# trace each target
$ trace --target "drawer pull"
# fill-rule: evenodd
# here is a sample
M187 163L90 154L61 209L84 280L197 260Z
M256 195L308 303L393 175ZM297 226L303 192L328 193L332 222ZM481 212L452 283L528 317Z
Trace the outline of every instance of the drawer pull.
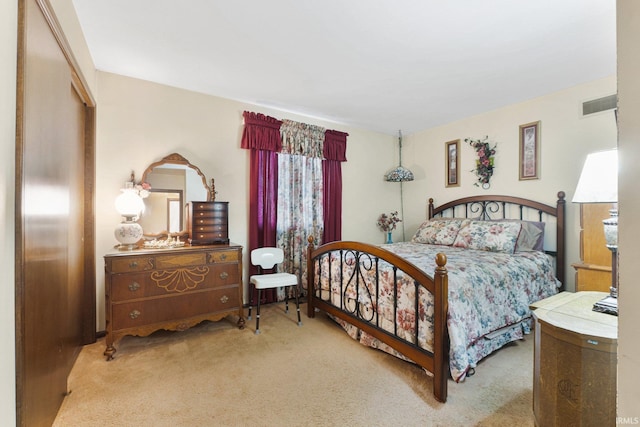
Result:
M129 263L129 267L132 268L137 268L138 266L138 265L137 261L132 261Z
M229 300L229 298L225 295L221 297L220 300L223 304L226 304Z
M130 312L129 315L131 319L135 319L139 317L141 313L137 310L134 310Z
M131 292L134 292L140 289L140 284L134 281L135 282L130 283L128 287Z
M221 272L223 273L220 273L219 277L224 280L226 280L229 276L230 275L226 272Z
M226 253L222 253L220 256L220 258L222 261L226 260L227 256Z

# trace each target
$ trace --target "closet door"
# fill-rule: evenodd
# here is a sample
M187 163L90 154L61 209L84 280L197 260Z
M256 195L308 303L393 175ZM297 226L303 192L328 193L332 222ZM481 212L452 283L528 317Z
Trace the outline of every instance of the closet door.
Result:
M16 305L17 414L19 426L50 426L67 391L67 377L83 344L87 342L86 329L95 329L95 278L93 267L92 195L89 190L93 188L93 114L69 61L69 55L60 45L64 40L53 15L47 8L48 3L34 0L20 2L20 33L19 38L16 165Z

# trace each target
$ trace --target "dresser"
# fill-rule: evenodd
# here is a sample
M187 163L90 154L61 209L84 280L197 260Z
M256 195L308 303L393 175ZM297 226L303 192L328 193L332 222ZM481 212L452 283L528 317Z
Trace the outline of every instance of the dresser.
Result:
M242 247L236 244L189 246L172 249L143 249L128 251L114 251L105 255L106 350L104 354L110 361L116 351L114 344L125 335L146 336L160 329L180 331L187 329L205 320L216 321L230 315L238 316L237 323L240 329L244 329L245 321L243 311L242 280Z
M188 212L187 219L187 229L191 238L191 245L229 243L228 224L228 202L213 201L189 202L187 208Z
M593 304L609 294L602 292L564 292L531 305L535 322L533 390L533 407L536 427L559 426L603 427L616 425L616 392L617 316L592 311Z

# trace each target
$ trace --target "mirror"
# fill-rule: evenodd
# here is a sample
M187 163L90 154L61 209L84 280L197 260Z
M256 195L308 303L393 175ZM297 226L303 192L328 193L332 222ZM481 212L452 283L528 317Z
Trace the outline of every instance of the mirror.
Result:
M209 186L204 175L199 168L193 165L186 159L177 153L173 153L150 165L145 171L140 182L150 184L151 188L149 196L143 199L145 205L145 209L138 221L147 237L160 237L167 234L182 235L187 235L185 210L187 202L196 201L210 201L215 199L215 191L213 178Z

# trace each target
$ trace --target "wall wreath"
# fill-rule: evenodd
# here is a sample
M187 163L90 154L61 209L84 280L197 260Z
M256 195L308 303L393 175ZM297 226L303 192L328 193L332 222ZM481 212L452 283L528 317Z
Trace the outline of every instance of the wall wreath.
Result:
M476 160L476 167L472 171L477 175L477 181L473 184L476 186L480 186L485 189L490 188L490 180L493 174L495 166L495 162L494 157L496 153L497 144L493 144L493 148L488 140L488 136L486 136L482 139L477 139L465 138L464 141L474 148L478 157Z

